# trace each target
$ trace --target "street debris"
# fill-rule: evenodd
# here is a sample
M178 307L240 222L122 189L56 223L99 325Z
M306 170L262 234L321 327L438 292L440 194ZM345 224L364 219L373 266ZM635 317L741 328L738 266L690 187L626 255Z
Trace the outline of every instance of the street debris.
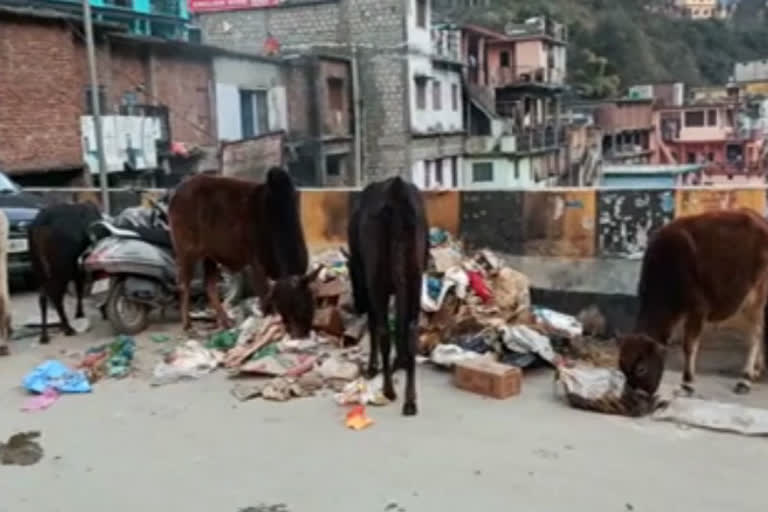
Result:
M121 378L125 377L130 373L136 347L135 340L128 336L119 336L114 342L96 347L87 350L85 358L81 361L78 368L84 371L91 385L106 376L113 378Z
M346 426L354 430L361 430L366 428L373 424L373 420L367 416L366 410L364 405L358 405L348 411L345 422Z
M6 443L0 442L0 464L5 465L15 465L26 466L35 464L41 460L44 453L40 444L36 441L41 435L39 431L30 431L17 433L11 436Z
M486 357L483 357L457 363L454 372L454 384L461 389L497 399L505 399L519 394L522 386L522 372L519 368L499 363Z
M21 411L28 412L41 411L46 409L53 405L58 399L60 395L54 388L46 388L42 394L33 396L27 399L22 406Z
M61 393L86 393L91 391L91 386L84 372L77 370L72 370L62 363L56 360L47 360L36 367L28 374L23 379L22 384L24 388L33 393L42 394L48 389L52 388Z
M352 404L365 405L367 404L380 406L388 404L389 400L383 395L383 377L379 375L373 379L369 380L359 378L346 384L340 392L334 395L334 399L338 405L354 405Z
M660 421L667 421L690 426L717 431L741 434L747 436L768 436L768 410L748 407L742 405L692 398L676 397L661 406L652 414L652 419Z
M213 371L221 361L220 353L205 348L198 341L188 340L165 356L163 360L155 366L153 373L152 386L159 386L182 380L191 380L196 379Z
M655 399L639 392L631 392L625 389L625 376L621 371L615 368L600 368L583 365L577 365L572 367L558 366L556 378L560 383L567 401L572 407L580 409L603 413L630 416L642 416L652 411Z

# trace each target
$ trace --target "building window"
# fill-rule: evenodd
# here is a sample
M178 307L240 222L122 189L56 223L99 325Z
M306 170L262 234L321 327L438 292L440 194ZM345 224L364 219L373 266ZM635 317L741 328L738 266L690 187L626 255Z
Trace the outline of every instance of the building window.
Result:
M332 111L344 111L344 80L339 78L332 77L327 80L329 106Z
M243 138L253 137L268 132L268 119L267 92L263 90L240 90L241 121L242 133Z
M713 109L707 111L707 125L710 126L716 126L717 124L717 111Z
M107 113L107 104L106 91L105 86L99 86L98 103L99 103L100 113L102 115ZM95 115L92 108L91 87L87 86L85 89L85 106L84 111L86 115Z
M418 27L423 28L427 28L427 6L428 0L416 0L416 22Z
M441 110L442 107L441 102L441 83L438 81L433 81L433 110Z
M429 160L425 160L424 163L424 184L425 188L429 188L431 185L431 166L432 162Z
M427 101L427 90L426 92L427 84L426 78L420 77L415 78L416 90L416 106L418 110L425 110Z
M509 67L510 65L510 57L509 52L505 51L502 51L500 55L500 67Z
M458 157L454 156L455 157L451 157L451 187L458 187Z
M442 186L444 184L443 175L443 163L442 159L436 159L435 162L435 181L436 185Z
M705 118L704 111L687 111L684 116L685 120L685 127L701 127L705 126Z
M452 108L455 113L459 110L459 88L458 84L452 84L452 94L451 92L452 100Z
M326 173L327 177L332 178L337 178L341 177L343 173L346 169L346 159L347 155L342 154L338 155L326 155Z
M493 181L493 162L484 162L482 163L472 163L472 179L473 183L489 182Z

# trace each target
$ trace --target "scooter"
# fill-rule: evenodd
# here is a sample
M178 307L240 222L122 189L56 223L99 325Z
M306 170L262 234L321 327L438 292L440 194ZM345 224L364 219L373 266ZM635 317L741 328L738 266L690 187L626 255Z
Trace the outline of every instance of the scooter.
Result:
M167 221L167 209L163 203L152 202L141 221L141 211L134 208L131 213L132 221L126 222L118 216L114 223L106 220L97 221L89 229L93 247L84 255L83 266L90 279L90 297L110 322L116 333L132 335L137 334L148 327L150 314L154 310L178 306L179 297L176 279L176 266ZM224 304L232 304L239 298L242 285L241 276L222 271L220 290ZM205 299L205 292L201 265L199 265L191 284L191 300ZM114 225L131 226L130 230Z

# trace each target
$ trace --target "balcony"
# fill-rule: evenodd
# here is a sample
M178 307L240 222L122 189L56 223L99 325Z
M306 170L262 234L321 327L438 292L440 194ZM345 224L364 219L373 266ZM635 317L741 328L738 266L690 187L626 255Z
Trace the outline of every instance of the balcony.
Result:
M559 69L552 67L544 67L519 66L515 67L501 67L495 70L489 72L489 81L490 85L497 88L529 84L540 85L559 86L563 85L565 76L564 70Z
M460 31L456 30L439 28L434 28L431 30L432 50L433 57L442 60L459 63L462 61L460 40L461 41Z
M532 152L559 148L565 143L566 137L565 128L562 126L558 128L552 124L548 124L521 129L516 137L517 151L524 152Z

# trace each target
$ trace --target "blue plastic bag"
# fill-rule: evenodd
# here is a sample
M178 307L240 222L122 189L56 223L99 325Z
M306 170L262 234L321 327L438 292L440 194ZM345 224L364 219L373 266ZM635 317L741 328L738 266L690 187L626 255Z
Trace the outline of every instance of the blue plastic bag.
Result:
M27 375L23 379L22 384L27 390L36 393L42 393L48 388L52 388L62 393L86 393L91 391L91 386L83 372L72 370L57 360L49 360L40 364Z

